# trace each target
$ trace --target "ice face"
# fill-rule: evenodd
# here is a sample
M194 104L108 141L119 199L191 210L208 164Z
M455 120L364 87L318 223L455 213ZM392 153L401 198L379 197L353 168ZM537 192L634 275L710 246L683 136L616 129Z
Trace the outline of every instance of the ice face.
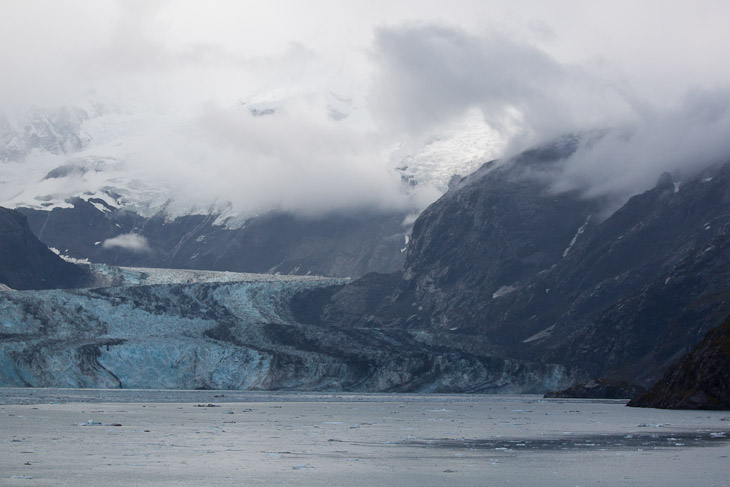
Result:
M447 350L420 332L352 328L297 321L291 308L292 298L302 292L343 285L348 280L297 276L281 276L195 271L95 267L112 286L91 289L0 292L0 386L199 389L263 389L456 392L473 391L510 393L539 392L567 386L570 379L562 366L526 363L492 357L479 357L457 350Z
M211 331L223 327L233 328L235 333L257 336L259 327L267 323L293 324L288 312L288 301L293 294L304 289L343 283L339 279L293 278L276 276L137 269L115 269L109 273L126 282L146 282L203 281L198 283L138 285L80 290L61 290L34 292L8 292L0 294L0 332L3 338L0 348L0 385L27 385L73 387L260 388L266 380L273 354L258 350L252 344L236 344L223 338L216 339Z

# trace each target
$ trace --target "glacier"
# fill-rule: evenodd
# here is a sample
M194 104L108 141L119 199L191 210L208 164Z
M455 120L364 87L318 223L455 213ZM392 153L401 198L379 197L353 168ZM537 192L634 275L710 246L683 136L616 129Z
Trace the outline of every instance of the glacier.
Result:
M532 363L474 355L434 343L424 331L392 331L305 323L293 313L292 300L301 293L342 286L347 279L178 270L121 268L99 265L93 267L104 286L76 290L0 291L0 386L180 389L289 390L465 392L540 392L564 387L572 380L563 366Z

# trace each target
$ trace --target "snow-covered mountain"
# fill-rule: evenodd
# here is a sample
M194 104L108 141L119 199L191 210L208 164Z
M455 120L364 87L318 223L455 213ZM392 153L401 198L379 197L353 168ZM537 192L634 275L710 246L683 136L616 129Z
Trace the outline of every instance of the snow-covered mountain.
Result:
M34 152L45 152L56 155L65 154L70 154L80 151L92 140L81 128L92 116L85 109L78 107L63 107L53 110L41 110L29 108L17 113L0 115L0 161L5 162L23 160Z
M33 107L0 115L0 205L11 208L22 207L46 210L69 207L69 200L75 198L86 200L96 196L114 207L129 208L148 215L162 210L172 217L188 214L209 213L211 209L222 212L228 208L226 201L199 201L192 195L171 194L170 183L163 178L154 179L140 170L140 137L161 135L160 145L170 142L163 137L186 123L185 117L133 105L125 109L113 104L87 101L79 105L49 109ZM453 174L466 175L497 154L501 148L495 133L486 126L478 112L471 113L437 133L429 133L417 140L400 140L382 156L393 172L403 176L409 185L431 185L444 193ZM358 131L373 130L373 125L362 98L329 91L323 94L262 93L242 100L230 109L230 113L263 118L302 104L325 114L329 120Z
M227 166L213 164L208 172L213 174L197 188L194 176L181 188L180 177L192 168L190 160L176 162L174 158L185 152L187 140L197 137L191 128L206 130L180 115L131 104L123 108L113 103L85 102L78 106L47 110L33 107L0 117L0 206L22 209L32 229L44 243L73 258L116 264L264 272L284 272L355 276L372 271L393 271L401 266L410 225L420 208L445 191L453 175L469 173L496 153L499 144L477 114L470 114L441 133L425 135L422 140L404 140L387 146L378 162L387 168L403 201L412 197L422 202L404 204L383 203L385 207L336 208L314 215L264 207L242 208L235 194L215 193L215 178L229 178L217 173ZM302 110L327 125L346 127L347 133L366 133L374 127L363 98L332 91L322 93L261 92L240 101L226 112L226 122L261 124L282 112ZM153 252L128 251L118 245L111 251L103 245L107 240L128 234L141 235ZM164 158L167 172L153 168ZM233 177L246 177L238 171Z
M171 122L160 114L150 112L123 110L113 105L88 102L72 107L63 107L51 110L33 107L0 115L0 205L10 208L29 208L48 211L58 208L73 208L72 199L90 200L95 199L101 200L106 204L98 207L99 211L109 211L104 207L125 208L140 214L152 215L163 209L170 201L170 188L164 181L145 178L133 165L136 141L154 126Z

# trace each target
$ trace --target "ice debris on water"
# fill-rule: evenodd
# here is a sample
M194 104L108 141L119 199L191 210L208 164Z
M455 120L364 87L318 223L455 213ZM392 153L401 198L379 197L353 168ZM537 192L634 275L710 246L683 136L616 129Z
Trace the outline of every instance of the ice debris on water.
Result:
M119 423L104 423L92 420L88 420L87 422L83 423L79 423L78 426L105 426L116 427L120 427L123 425Z

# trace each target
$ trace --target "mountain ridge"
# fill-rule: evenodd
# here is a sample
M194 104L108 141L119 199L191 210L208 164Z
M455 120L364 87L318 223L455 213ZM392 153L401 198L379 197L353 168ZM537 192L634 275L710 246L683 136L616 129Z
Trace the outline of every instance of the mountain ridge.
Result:
M570 194L552 195L544 178L520 178L519 159L508 165L486 165L428 208L415 223L403 272L381 277L367 276L333 293L327 301L320 298L319 320L340 326L416 330L438 341L476 353L563 364L585 379L605 376L647 387L662 375L665 368L696 343L723 316L729 314L730 276L727 271L730 224L730 163L707 170L677 187L669 174L661 175L656 187L636 196L604 220L589 218L600 211L601 205ZM569 143L566 151L532 152L538 163L548 169L570 153Z
M726 319L721 325L709 331L702 341L690 352L667 369L662 378L648 391L631 400L628 405L634 407L649 407L675 409L713 409L730 410L730 385L727 380L730 375L730 319Z
M61 259L36 238L28 226L27 219L18 212L0 207L0 284L4 284L10 288L19 290L79 287L90 281L90 277L86 271L75 265Z

